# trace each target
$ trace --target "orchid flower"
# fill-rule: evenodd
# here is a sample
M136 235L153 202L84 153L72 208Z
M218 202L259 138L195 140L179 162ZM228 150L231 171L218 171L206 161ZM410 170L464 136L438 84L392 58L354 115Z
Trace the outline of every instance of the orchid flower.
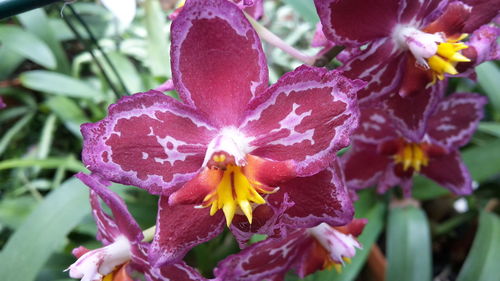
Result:
M156 236L150 251L150 257L156 265L180 259L193 246L208 240L221 232L224 221L229 227L235 217L242 214L250 225L258 224L277 216L289 206L294 205L294 216L302 217L309 228L326 220L336 225L349 221L352 216L352 205L335 162L336 152L349 144L349 136L357 124L356 92L365 83L347 79L339 72L319 68L303 66L285 75L269 88L266 61L259 38L239 8L232 3L224 0L205 1L189 0L172 24L172 43L171 50L173 81L182 102L156 91L151 91L123 98L109 108L109 115L102 121L81 126L84 139L83 162L95 175L111 181L141 187L152 193L161 195ZM314 193L319 200L317 206L295 194L297 202L280 201L279 210L255 211L259 205L269 205L265 198L273 193L282 198L292 198L287 192L299 192L300 187L306 193ZM298 185L297 181L310 181L308 188Z
M350 263L351 258L355 255L356 248L360 249L361 245L356 238L360 235L366 223L366 219L354 219L350 224L340 227L332 227L325 223L312 228L296 230L282 239L267 239L251 246L238 253L228 257L220 263L214 271L217 281L228 280L250 281L271 280L283 280L285 275L290 269L294 269L301 278L320 270L333 268L340 272L345 262Z
M7 107L6 106L6 105L3 101L1 97L0 98L0 109Z
M90 199L93 215L98 228L97 239L104 243L102 248L89 250L81 246L73 250L73 254L79 259L68 268L71 278L76 278L85 281L132 281L129 271L134 270L144 273L148 281L166 281L170 280L183 281L201 281L206 280L195 270L182 262L156 269L152 268L148 263L146 254L149 245L143 241L144 235L137 223L128 211L124 202L117 194L105 187L110 183L79 172L76 176L91 188ZM100 197L111 210L113 217L105 213L101 207L99 199Z
M406 1L319 0L314 1L327 39L337 44L346 46L353 53L344 64L345 75L351 78L355 77L367 81L367 85L358 95L361 104L370 106L381 99L386 110L390 111L389 117L396 120L396 127L407 137L416 140L423 136L425 128L423 127L440 98L439 94L443 86L441 81L447 76L473 73L473 67L484 61L498 58L498 46L496 42L499 32L498 28L484 25L490 22L495 15L483 8L489 5L490 9L498 11L500 4L499 0L469 1L470 6L459 1L451 2L438 0ZM427 97L417 100L422 103L414 107L409 106L415 101L403 98L423 95ZM472 33L470 41L462 42L467 35Z
M460 157L459 148L468 143L480 120L483 116L483 108L486 103L486 99L476 94L466 93L455 93L446 98L438 104L436 109L429 119L425 136L417 142L405 138L395 129L386 112L376 108L367 108L362 113L359 129L352 135L353 143L352 149L341 158L349 188L357 189L364 188L377 184L379 192L384 192L392 186L399 185L403 188L405 196L411 196L412 176L416 173L420 173L434 181L458 195L466 195L472 193L472 182L470 174Z

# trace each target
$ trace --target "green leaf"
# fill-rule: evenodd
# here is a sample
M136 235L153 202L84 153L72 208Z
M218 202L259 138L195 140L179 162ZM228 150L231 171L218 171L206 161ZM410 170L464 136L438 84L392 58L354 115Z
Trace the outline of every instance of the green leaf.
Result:
M351 281L355 279L363 267L369 254L373 244L376 242L383 228L384 223L383 223L385 211L385 204L380 201L374 202L374 204L369 203L373 197L371 193L364 192L368 196L361 196L356 205L356 218L367 218L368 222L359 238L361 244L363 249L357 251L350 264L346 264L340 274L335 271L321 271L310 277L310 281ZM371 208L366 208L361 212L358 211L360 205L366 206L371 204Z
M73 172L86 172L87 170L82 163L70 156L66 158L56 158L34 159L25 158L21 159L11 159L5 160L0 162L0 170L11 169L16 168L27 167L31 167L35 166L44 169L54 169L63 166L69 170Z
M488 133L495 136L500 138L500 123L494 122L480 122L478 129L478 130L483 132Z
M146 0L144 4L147 35L148 57L148 64L152 74L156 77L164 77L162 78L170 77L170 70L169 45L167 42L167 35L165 31L166 22L165 20L165 16L162 11L161 5L158 0Z
M86 117L84 113L77 104L70 99L62 96L52 97L46 101L47 106L51 109L64 124L68 130L72 132L77 138L82 138L80 131L80 126L81 124L90 122L90 120Z
M34 280L36 276L52 253L64 245L66 237L69 233L90 211L88 200L88 189L85 185L75 178L67 181L59 188L50 193L33 211L23 223L10 238L0 254L0 272L2 272L2 279L12 281L30 281Z
M9 227L13 229L17 229L21 224L24 219L28 216L33 208L37 206L37 202L35 200L32 196L19 196L21 197L9 198L5 198L0 201L0 225L4 225Z
M471 249L461 270L457 279L457 281L495 281L499 280L499 272L498 263L500 260L500 218L495 214L484 211L480 214L479 227Z
M88 84L72 77L55 72L40 70L31 71L25 72L20 76L20 80L23 86L27 88L51 94L72 97L93 99L96 101L102 100L102 93Z
M57 65L55 57L48 46L44 42L34 35L24 30L17 26L9 25L0 25L0 44L6 48L40 65L53 70Z
M57 71L64 73L70 73L70 68L69 63L64 50L62 46L60 41L55 37L54 31L45 12L42 8L32 10L18 15L17 17L24 27L32 33L35 34L42 40L46 43L53 53L57 62Z
M386 277L388 281L430 281L432 278L432 270L431 249L430 232L428 222L425 214L421 209L411 206L405 207L396 207L390 210L387 233L387 264L388 264Z
M1 47L0 45L0 60L1 64L0 71L0 80L3 80L8 78L19 66L24 60L24 57L13 51L7 48Z
M494 61L488 61L490 62L485 62L476 67L475 71L476 70L478 82L481 87L486 93L488 95L489 101L495 109L496 113L500 112L500 92L497 90L500 89L500 80L498 79L500 76L500 70L497 66ZM500 118L500 116L496 116L496 118Z
M496 140L483 145L467 149L462 153L462 157L471 174L473 180L481 183L500 173L500 140ZM423 200L439 197L450 193L449 191L430 180L421 176L417 176L414 181L413 196L418 199ZM489 163L486 165L483 163Z
M296 12L300 15L307 21L314 25L318 22L319 22L319 18L317 14L316 9L312 0L283 0L285 3L293 7Z
M32 113L29 113L17 122L4 134L3 135L0 140L0 155L2 155L5 151L14 137L19 133L20 133L23 128L29 123L34 116L36 114Z

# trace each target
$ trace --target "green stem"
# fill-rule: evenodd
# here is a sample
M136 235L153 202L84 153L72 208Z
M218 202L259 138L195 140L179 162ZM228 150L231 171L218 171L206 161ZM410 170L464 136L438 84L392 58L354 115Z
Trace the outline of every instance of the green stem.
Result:
M153 226L143 231L144 238L142 242L151 242L153 240L155 232L156 232L156 225Z

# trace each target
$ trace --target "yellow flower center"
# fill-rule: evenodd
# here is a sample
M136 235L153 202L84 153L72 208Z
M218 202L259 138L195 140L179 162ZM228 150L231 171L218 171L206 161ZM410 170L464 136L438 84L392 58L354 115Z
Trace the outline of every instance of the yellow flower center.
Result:
M238 206L247 218L250 224L252 223L252 208L251 203L262 204L266 203L265 199L259 194L268 193L272 193L261 188L262 184L251 180L243 173L242 168L233 164L230 164L226 166L221 180L217 186L215 191L209 194L204 198L202 206L207 207L211 205L210 215L214 215L218 210L222 209L224 213L228 227L230 225ZM212 159L216 162L223 162L226 160L224 155L215 155Z
M469 62L470 59L461 54L460 51L469 47L463 43L459 41L465 38L468 34L463 34L457 39L448 39L447 42L439 43L437 49L437 53L429 58L427 59L429 66L433 73L433 79L432 84L436 83L436 78L440 80L444 80L444 74L447 73L453 75L459 74L455 67L458 62Z
M407 171L410 167L414 169L415 172L420 172L422 166L427 166L429 159L423 148L421 144L413 143L406 143L403 148L394 156L394 160L396 164L402 164L404 171Z

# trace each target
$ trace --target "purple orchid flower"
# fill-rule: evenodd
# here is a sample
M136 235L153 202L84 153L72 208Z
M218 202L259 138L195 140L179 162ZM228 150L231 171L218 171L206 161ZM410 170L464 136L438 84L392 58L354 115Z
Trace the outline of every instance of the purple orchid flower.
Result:
M412 1L405 1L319 0L314 1L322 23L325 36L332 42L354 50L350 59L345 62L343 68L347 77L354 77L365 80L369 84L358 95L361 104L370 106L381 99L386 110L390 111L389 117L395 120L397 129L414 142L423 137L427 120L440 98L439 94L444 83L445 76L463 73L469 75L473 73L473 67L484 61L495 59L498 48L496 41L499 32L497 28L483 25L489 23L495 15L483 7L499 11L500 0L468 1L470 6L458 1L451 2L438 0ZM418 99L424 104L414 107L408 107L415 100L407 100L402 97L411 97L424 94L425 99ZM469 42L460 42L466 35L472 33ZM407 107L405 111L397 107ZM362 46L367 49L359 51Z
M403 188L405 196L411 196L412 175L417 172L429 178L458 195L466 195L472 193L472 182L471 177L459 154L458 148L468 143L478 125L479 121L483 116L483 107L487 102L485 97L469 93L455 93L441 101L429 119L425 136L418 142L406 139L395 129L385 111L376 108L366 109L362 112L360 124L357 131L353 135L353 148L341 158L348 186L355 189L365 188L377 184L379 192L384 192L392 186L399 185Z
M282 239L267 239L252 245L239 253L228 257L220 263L214 271L217 281L227 280L250 281L271 280L275 281L284 280L284 276L292 268L302 278L319 270L335 268L339 272L345 262L350 262L356 251L356 247L360 250L361 246L356 237L360 235L366 223L366 219L354 219L350 224L340 227L332 227L325 222L313 228L295 230Z
M346 224L352 217L352 206L335 158L336 152L349 144L349 136L357 124L358 114L355 93L365 83L347 79L338 72L319 68L303 66L285 75L269 88L266 61L259 38L239 8L226 0L205 1L189 0L172 25L172 42L171 53L174 84L183 103L154 90L124 98L109 108L109 115L102 121L81 126L84 139L83 162L96 176L119 183L134 185L160 195L157 232L149 253L154 266L178 260L191 248L218 235L223 230L224 220L229 227L233 219L246 218L246 223L240 222L231 229L270 231L273 220L288 221L310 227L325 221L333 225ZM300 194L314 194L314 204Z
M127 209L126 205L118 195L107 188L109 182L80 173L75 176L91 188L90 195L91 210L98 228L97 239L103 243L104 247L93 250L88 250L81 246L73 250L73 254L79 259L68 268L71 278L79 278L83 281L99 281L103 280L118 281L132 281L129 272L133 270L144 273L148 281L202 281L206 280L195 270L182 262L157 269L150 266L147 260L148 243L143 242L144 236L139 226ZM100 197L109 208L114 216L112 217L105 213L101 207L99 199Z
M6 106L6 105L3 101L1 97L0 98L0 109L7 107Z

